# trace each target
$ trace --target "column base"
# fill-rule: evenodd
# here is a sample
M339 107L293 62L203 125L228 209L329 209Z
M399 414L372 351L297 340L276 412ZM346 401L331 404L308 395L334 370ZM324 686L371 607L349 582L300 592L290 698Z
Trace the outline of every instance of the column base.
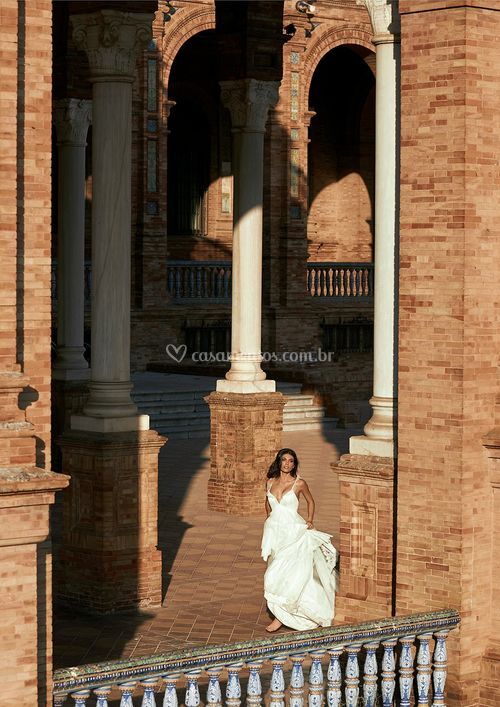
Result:
M395 445L394 440L373 439L363 435L358 436L352 436L349 440L349 453L355 455L361 455L391 458L395 458Z
M394 463L392 459L383 457L347 454L331 467L339 475L340 489L340 590L336 598L336 622L357 622L392 615L393 560L393 521Z
M221 379L216 381L216 391L223 393L249 394L272 393L276 392L276 384L274 380L262 379L264 380L246 381Z
M71 475L71 485L63 500L63 523L58 580L55 584L58 602L95 614L103 614L162 605L162 569L161 552L157 549L158 455L166 440L152 430L119 433L111 435L72 430L64 435L61 442L64 470Z
M71 382L82 381L82 382L90 380L90 368L76 368L72 369L66 368L58 368L54 367L52 370L52 380Z
M268 469L281 445L283 418L284 396L280 393L256 393L252 394L224 393L217 391L209 395L206 399L210 407L211 425L211 466L208 487L208 509L233 515L248 516L264 516L265 493L265 482Z
M145 431L149 429L149 415L132 415L128 417L96 417L85 414L71 415L71 430L100 433L117 433L139 431Z

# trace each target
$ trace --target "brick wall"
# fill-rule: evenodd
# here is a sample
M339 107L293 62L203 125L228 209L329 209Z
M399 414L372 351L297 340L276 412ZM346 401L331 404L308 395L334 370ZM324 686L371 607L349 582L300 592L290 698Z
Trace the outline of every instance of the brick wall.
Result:
M33 2L19 4L20 16L25 12L25 29L21 30L18 68L20 85L18 112L18 180L17 184L18 206L17 238L19 265L18 290L17 325L20 333L18 337L18 355L25 374L30 377L30 387L26 392L27 418L36 427L37 465L50 470L50 455L51 305L50 270L51 248L51 137L52 101L52 3L47 0L37 0Z
M479 705L479 667L490 630L491 591L489 567L491 559L490 495L481 438L493 425L499 342L498 209L500 130L500 99L497 49L500 26L500 13L470 6L474 3L427 2L423 13L423 3L401 1L402 20L401 245L399 353L399 433L397 611L401 613L449 606L459 608L463 620L459 640L451 646L450 699L469 705Z

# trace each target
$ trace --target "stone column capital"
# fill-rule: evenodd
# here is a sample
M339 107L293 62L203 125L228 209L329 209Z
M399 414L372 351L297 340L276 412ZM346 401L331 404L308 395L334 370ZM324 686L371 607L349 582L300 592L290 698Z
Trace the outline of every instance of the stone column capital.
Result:
M54 102L54 108L53 119L57 134L57 145L85 146L88 128L92 121L92 101L73 98L66 98Z
M388 43L392 43L399 40L400 26L400 21L398 3L399 0L355 0L358 5L366 7L369 14L374 35L373 44Z
M249 132L259 132L264 133L269 109L277 104L279 96L278 92L280 83L276 81L263 81L250 78L237 80L220 82L222 103L230 111L233 129Z
M152 22L154 17L152 13L130 13L108 9L104 9L96 13L72 15L70 19L73 29L73 39L77 47L86 52L89 63L91 81L121 81L132 82L134 78L137 54L147 46L152 36Z

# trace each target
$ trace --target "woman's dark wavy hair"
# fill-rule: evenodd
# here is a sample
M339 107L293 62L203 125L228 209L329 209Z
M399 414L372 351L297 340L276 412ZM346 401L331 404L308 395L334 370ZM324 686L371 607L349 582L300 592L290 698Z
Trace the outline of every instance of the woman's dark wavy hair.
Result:
M267 478L276 478L280 476L281 461L285 453L293 457L294 463L294 467L291 472L291 476L296 477L299 465L299 462L295 451L289 448L284 448L279 450L273 463L271 464L267 473Z

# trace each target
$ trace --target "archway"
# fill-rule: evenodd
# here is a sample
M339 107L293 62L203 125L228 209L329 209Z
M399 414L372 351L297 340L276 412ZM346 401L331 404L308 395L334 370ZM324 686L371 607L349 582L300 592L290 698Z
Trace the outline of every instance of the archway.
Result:
M309 202L307 230L309 261L365 262L373 260L373 217L375 149L375 79L370 65L374 56L370 51L361 46L345 45L331 50L319 63L314 73L310 88L309 105L315 114L311 122L308 167Z

